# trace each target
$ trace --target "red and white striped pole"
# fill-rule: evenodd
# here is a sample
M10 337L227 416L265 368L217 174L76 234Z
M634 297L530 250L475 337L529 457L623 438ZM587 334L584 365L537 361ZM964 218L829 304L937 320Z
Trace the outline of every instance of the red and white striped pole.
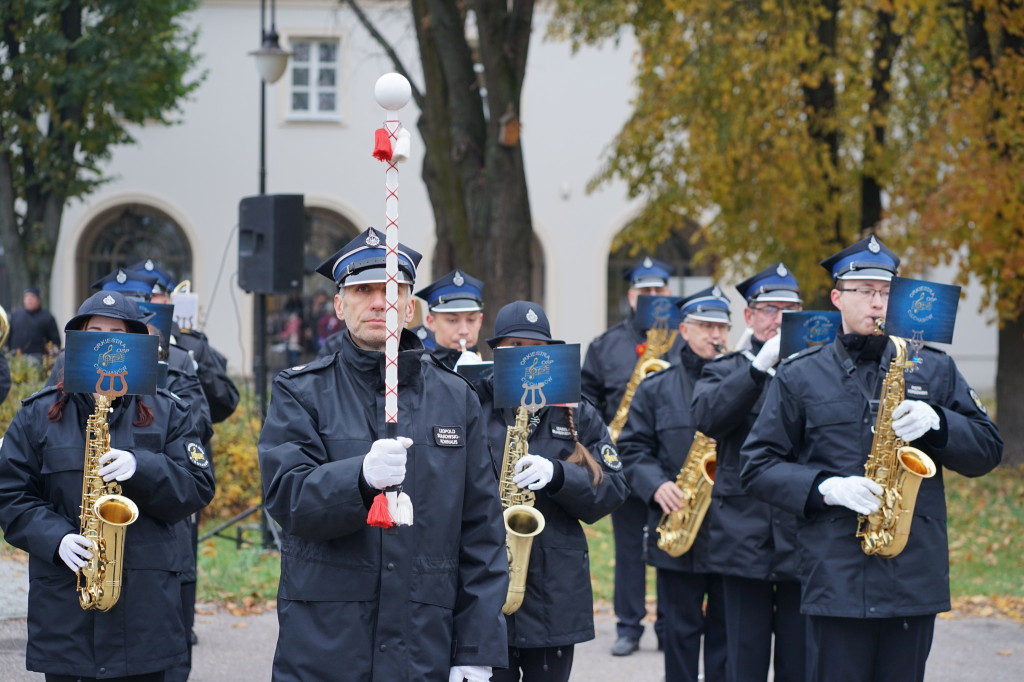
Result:
M411 88L407 79L399 73L389 73L380 77L375 84L374 95L379 105L387 111L384 127L376 131L374 157L386 163L385 182L386 309L385 380L385 418L386 438L397 437L398 411L398 350L401 330L398 307L398 227L399 209L398 198L399 176L398 164L408 157L409 132L402 129L397 112L408 103L411 97ZM396 491L387 491L386 496L391 517L397 525L412 525L412 505L407 494Z

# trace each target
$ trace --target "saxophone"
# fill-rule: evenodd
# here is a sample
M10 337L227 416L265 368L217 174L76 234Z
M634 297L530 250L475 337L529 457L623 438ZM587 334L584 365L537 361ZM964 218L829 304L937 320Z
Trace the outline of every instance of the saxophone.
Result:
M871 450L865 465L865 476L883 488L881 505L877 511L869 515L859 515L856 536L862 539L861 546L865 554L891 558L901 553L908 541L915 503L922 480L933 476L937 470L931 458L919 449L910 446L892 432L892 413L903 400L905 393L904 369L906 358L906 339L890 336L897 352L891 362L883 383Z
M690 549L696 537L710 504L716 465L716 443L698 430L674 484L684 493L683 505L679 510L663 515L656 529L658 534L657 546L672 557L679 557Z
M509 567L509 585L506 599L502 608L504 614L511 615L521 607L525 593L527 574L533 538L543 530L545 525L545 518L534 506L535 492L518 487L513 480L516 463L528 452L527 447L529 432L527 408L518 407L514 425L508 427L499 482L499 495L501 500L506 531L506 543Z
M96 398L95 410L87 422L86 443L80 523L80 534L94 542L93 557L79 570L77 587L82 608L88 610L109 611L120 597L126 527L137 519L139 512L133 501L121 495L120 485L115 482L105 482L98 474L100 457L111 449L107 414L112 411L108 397L99 394Z
M646 342L632 374L628 382L623 396L612 420L608 427L612 443L616 442L627 420L631 403L641 380L649 373L667 368L670 364L659 357L670 350L678 333L677 330L659 326L648 329L646 333Z

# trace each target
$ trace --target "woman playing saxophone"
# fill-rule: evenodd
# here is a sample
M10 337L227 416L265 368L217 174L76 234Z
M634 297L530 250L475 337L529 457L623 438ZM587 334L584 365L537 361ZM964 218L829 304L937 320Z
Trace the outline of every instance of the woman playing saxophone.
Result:
M188 407L170 393L159 389L156 395L122 395L111 400L102 431L109 436L110 448L98 456L95 471L88 471L85 421L97 413L97 395L64 392L62 381L28 398L12 422L0 450L0 522L7 542L28 552L30 579L26 668L45 674L47 682L97 678L154 682L164 680L164 671L187 658L186 633L182 618L174 525L212 500L215 482ZM83 475L99 477L105 484L118 483L122 494L136 505L139 517L124 530L119 599L104 599L105 585L96 590L102 608L82 608L79 572L93 560L99 547L82 533ZM146 319L134 302L117 292L99 292L86 300L64 330L146 334Z
M519 681L565 682L569 678L575 643L594 639L593 603L588 560L588 545L580 522L593 523L617 508L629 493L616 452L598 412L588 403L582 401L577 407L555 406L543 407L526 421L528 451L514 465L512 484L534 495L533 505L544 517L544 529L533 537L524 593L518 610L506 616L510 668L493 670L493 682ZM563 343L552 339L546 315L538 304L518 300L500 309L495 322L495 336L486 340L492 348ZM493 380L488 377L477 385L487 425L488 440L496 468L501 467L508 427L515 420L516 410L495 408Z

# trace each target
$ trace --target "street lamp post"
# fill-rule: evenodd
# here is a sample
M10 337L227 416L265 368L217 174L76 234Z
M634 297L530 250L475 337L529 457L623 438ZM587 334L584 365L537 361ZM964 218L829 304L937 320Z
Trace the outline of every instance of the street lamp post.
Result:
M259 160L259 195L266 195L266 85L275 82L281 77L286 69L290 53L280 48L275 20L275 0L271 0L270 31L266 31L266 0L261 0L260 21L261 47L249 53L255 57L260 79ZM267 402L266 329L267 298L265 293L257 292L254 299L254 390L256 394L259 418L261 426L266 418ZM276 545L276 540L272 534L266 512L262 504L262 485L260 524L263 547L267 548Z

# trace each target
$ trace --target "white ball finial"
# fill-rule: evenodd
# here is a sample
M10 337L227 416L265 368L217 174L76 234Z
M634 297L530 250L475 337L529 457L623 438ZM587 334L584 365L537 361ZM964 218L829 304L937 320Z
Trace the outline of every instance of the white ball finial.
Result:
M389 111L397 111L406 105L411 97L411 87L408 80L399 73L389 73L380 77L377 81L374 88L374 96L380 106Z

